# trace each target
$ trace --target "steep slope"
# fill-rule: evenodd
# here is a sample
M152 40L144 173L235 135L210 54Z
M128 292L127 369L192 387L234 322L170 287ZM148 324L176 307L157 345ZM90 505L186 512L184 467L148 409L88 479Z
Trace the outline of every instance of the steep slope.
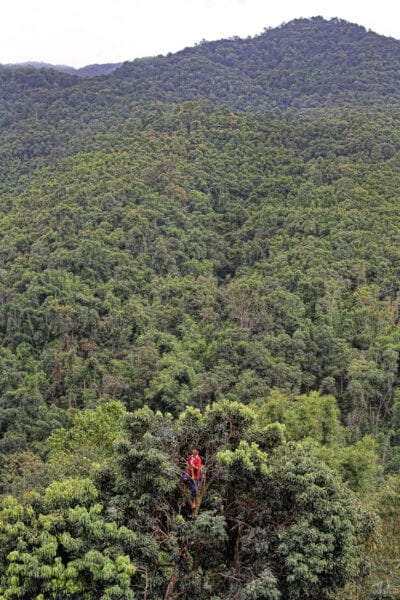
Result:
M22 445L34 440L38 430L24 427L47 404L53 407L83 406L109 395L135 407L146 401L153 407L176 412L187 404L202 405L223 395L246 402L265 397L274 387L293 394L314 389L335 394L354 431L376 431L381 423L388 423L397 385L398 321L399 205L398 201L400 141L398 117L375 113L361 115L356 111L337 116L276 118L270 115L257 119L190 103L143 123L120 125L81 142L80 151L29 172L2 195L0 250L1 285L0 338L4 353L1 412L4 449L9 448L17 427ZM50 427L42 417L37 422L38 429ZM18 388L18 408L13 402Z
M382 37L359 26L335 19L328 21L318 17L310 19L298 19L276 29L267 30L262 34L253 38L224 40L199 45L168 56L136 61L125 64L113 74L113 78L132 78L135 82L137 93L153 91L160 99L191 100L207 97L213 101L239 109L255 111L272 106L283 108L291 106L304 107L341 104L347 102L366 104L385 102L397 102L400 97L400 41Z
M380 36L359 26L335 19L328 21L317 17L310 19L299 19L275 29L267 30L255 38L242 39L238 38L205 43L165 56L137 60L125 63L116 69L111 65L100 66L100 73L104 73L104 67L114 69L107 75L93 77L97 72L96 65L83 68L74 75L47 70L0 68L0 105L2 116L0 131L25 118L47 119L49 108L52 121L66 119L71 123L87 124L94 119L102 121L109 119L129 117L133 110L177 103L184 101L207 99L220 106L253 112L261 112L268 109L333 107L347 105L395 105L400 102L400 41Z
M66 65L62 65L40 62L28 62L23 63L9 64L4 66L17 69L26 68L44 69L49 70L49 69L73 75L78 75L84 77L91 77L105 75L110 73L121 65L123 63L92 64L84 66L85 67L76 68Z

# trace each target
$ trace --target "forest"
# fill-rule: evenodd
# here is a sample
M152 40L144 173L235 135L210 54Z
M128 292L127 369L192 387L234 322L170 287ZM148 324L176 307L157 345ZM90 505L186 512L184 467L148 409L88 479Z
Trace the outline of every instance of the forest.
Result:
M174 54L128 62L114 68L98 65L76 74L45 68L0 66L0 600L330 600L388 600L400 598L400 195L400 43L341 20L300 19L251 38L205 42ZM195 503L182 478L193 446L198 447L204 464Z

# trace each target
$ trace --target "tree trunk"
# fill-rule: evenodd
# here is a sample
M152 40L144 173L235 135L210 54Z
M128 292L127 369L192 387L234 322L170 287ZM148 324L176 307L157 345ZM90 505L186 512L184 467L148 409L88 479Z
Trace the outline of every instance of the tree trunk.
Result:
M176 563L173 569L167 588L164 598L164 600L166 600L170 599L172 595L179 576L179 567L178 563Z

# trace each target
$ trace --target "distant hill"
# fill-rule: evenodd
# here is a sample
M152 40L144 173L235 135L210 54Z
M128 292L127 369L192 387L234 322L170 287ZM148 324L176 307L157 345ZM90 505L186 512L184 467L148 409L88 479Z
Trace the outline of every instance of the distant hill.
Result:
M55 65L50 63L29 61L23 63L11 64L5 65L14 68L27 68L32 67L36 69L51 69L73 75L78 75L82 77L91 77L105 75L110 73L121 65L123 63L93 64L79 68L75 68L67 65Z
M384 37L353 24L338 19L324 20L321 16L309 19L299 19L274 29L268 29L256 37L244 39L237 38L203 43L166 56L139 59L119 65L91 65L75 70L68 67L49 68L43 64L13 67L0 65L0 156L5 170L8 160L29 160L33 157L58 156L75 151L77 147L71 140L98 134L123 119L148 119L148 115L167 110L183 101L207 101L224 108L260 114L270 110L364 107L397 107L400 103L400 41Z
M378 35L360 26L337 19L328 21L319 16L311 19L298 19L274 29L265 30L261 35L246 39L236 38L204 43L192 48L187 48L175 54L125 63L111 75L112 79L134 79L136 94L157 96L161 100L170 99L175 101L201 99L205 97L217 103L243 110L255 111L269 107L313 107L351 103L371 104L400 101L400 41Z
M119 63L97 64L93 64L82 67L74 70L74 73L83 77L92 77L104 75L107 75L112 72L123 64L120 61Z
M26 95L31 88L47 88L53 98L55 87L70 88L72 99L63 91L62 101L76 110L79 95L78 112L84 107L88 111L126 114L139 104L144 105L208 99L217 105L245 111L258 112L274 108L312 108L351 105L394 105L400 102L400 41L373 33L360 26L338 19L326 20L321 17L298 19L274 29L268 29L259 35L248 39L235 38L204 43L164 56L138 59L121 64L91 65L79 69L63 66L51 66L62 74L50 75L49 65L35 64L17 69L23 73L16 76L4 73L5 67L0 67L3 98L15 96L15 87L23 86L25 100L32 104ZM32 66L41 73L48 73L34 77ZM40 102L48 102L43 96L41 91Z
M118 120L153 111L166 110L173 105L186 101L209 101L218 106L244 112L261 113L269 110L310 109L364 106L397 107L400 102L400 41L373 33L360 26L337 19L327 20L316 17L308 19L298 19L274 29L268 29L256 37L244 39L238 38L203 43L165 56L139 59L121 64L91 65L74 70L69 67L48 68L42 64L14 67L0 65L0 133L8 131L1 141L1 149L9 156L29 156L38 152L38 124L40 124L40 155L55 145L58 153L66 151L65 137L90 130L95 132Z

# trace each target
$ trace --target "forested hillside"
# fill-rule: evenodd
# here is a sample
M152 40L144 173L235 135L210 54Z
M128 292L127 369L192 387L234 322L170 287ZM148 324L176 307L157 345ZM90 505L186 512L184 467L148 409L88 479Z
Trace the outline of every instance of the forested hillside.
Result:
M400 43L339 20L297 20L253 38L204 43L173 55L126 63L108 75L87 79L53 70L0 68L0 539L0 599L119 599L278 600L346 598L384 599L400 597L398 566L400 487L399 275L400 253ZM181 479L192 446L199 446L205 467L195 503Z
M39 70L48 69L54 70L73 75L78 75L82 77L92 77L106 75L110 73L121 65L121 63L93 64L78 68L71 67L66 65L56 65L40 62L26 62L24 63L20 63L5 65L14 69L20 69L32 67Z

